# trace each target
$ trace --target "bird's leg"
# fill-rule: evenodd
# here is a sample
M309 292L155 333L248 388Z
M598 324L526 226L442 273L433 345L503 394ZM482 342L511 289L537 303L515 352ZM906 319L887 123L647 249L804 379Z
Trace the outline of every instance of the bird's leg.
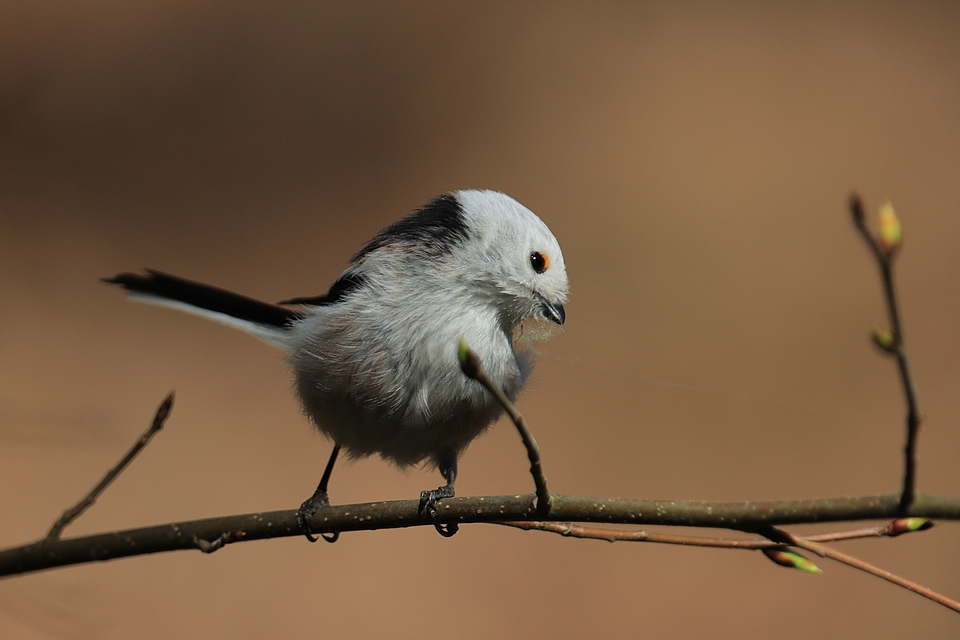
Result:
M418 513L422 513L426 509L427 513L433 522L439 534L445 537L452 537L458 530L458 526L455 522L444 525L439 522L436 504L437 500L454 497L455 493L454 486L457 474L457 461L455 456L449 456L443 460L439 466L440 471L446 481L445 485L433 490L426 490L421 492L418 509Z
M340 444L335 444L319 484L314 494L301 505L298 511L297 518L298 525L310 542L316 542L318 538L314 536L309 524L309 520L317 510L330 504L327 489L331 473L341 448ZM339 536L339 531L328 534L320 534L324 540L331 543L336 542Z

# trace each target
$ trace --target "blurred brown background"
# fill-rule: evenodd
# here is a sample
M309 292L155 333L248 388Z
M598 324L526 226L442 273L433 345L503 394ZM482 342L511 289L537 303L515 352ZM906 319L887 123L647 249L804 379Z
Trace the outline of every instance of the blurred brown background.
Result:
M860 189L871 211L891 198L906 229L897 280L926 423L920 446L920 488L931 493L960 494L960 4L943 3L798 3L791 9L764 3L381 3L109 2L3 3L0 14L0 547L35 540L136 439L167 390L177 389L177 405L166 429L69 534L295 506L312 491L329 449L299 414L279 352L239 332L171 311L132 304L96 279L146 265L269 300L323 292L362 243L383 226L442 191L470 187L503 189L540 214L564 246L573 286L566 332L543 346L535 381L519 403L541 443L552 490L568 493L666 498L761 499L887 492L900 483L903 403L893 364L874 353L867 332L885 319L876 272L844 209L848 192ZM819 578L778 568L757 554L580 541L477 525L446 541L430 529L348 534L333 546L293 539L235 545L212 556L183 552L64 569L0 581L0 635L5 638L426 637L609 637L748 638L957 637L956 615L884 582L825 561ZM948 524L920 536L846 544L842 547L955 597L960 596L960 525ZM460 495L530 492L525 455L512 427L502 423L472 446L461 463ZM340 503L413 497L440 477L417 469L404 474L372 458L336 469L331 494Z

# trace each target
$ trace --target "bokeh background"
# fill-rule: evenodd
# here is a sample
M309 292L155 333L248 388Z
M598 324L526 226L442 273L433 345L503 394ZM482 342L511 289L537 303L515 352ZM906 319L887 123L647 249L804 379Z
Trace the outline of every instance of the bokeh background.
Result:
M503 189L540 214L562 241L573 287L566 331L542 347L536 378L519 403L540 441L552 490L586 495L713 499L799 498L894 491L900 481L904 407L894 365L870 347L868 332L886 319L875 269L844 208L850 190L860 190L871 214L889 197L906 227L897 275L909 346L926 418L920 445L920 488L956 496L960 490L960 7L956 2L625 3L264 3L167 0L163 2L4 2L0 15L0 547L33 541L127 449L171 388L178 399L167 428L68 534L72 535L217 515L296 507L314 488L329 448L299 414L279 352L245 335L177 312L129 303L97 278L148 266L270 300L321 293L373 233L440 192L468 187ZM234 545L209 557L186 551L69 568L0 581L0 637L15 638L415 637L954 638L957 615L876 579L824 561L821 577L777 568L757 553L585 542L479 524L446 541L429 528L348 534L333 546L290 539ZM960 596L960 525L948 524L918 536L844 544L843 548L955 597ZM467 450L457 487L461 496L531 491L524 452L512 427L503 422ZM402 472L373 458L337 468L331 494L340 503L409 498L440 481L434 472Z

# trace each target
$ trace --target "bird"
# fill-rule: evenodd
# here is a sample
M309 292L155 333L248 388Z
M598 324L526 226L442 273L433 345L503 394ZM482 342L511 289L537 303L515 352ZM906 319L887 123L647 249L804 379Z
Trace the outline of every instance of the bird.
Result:
M538 216L511 197L498 191L469 189L443 194L381 230L357 253L324 295L288 299L272 304L155 270L117 275L103 281L122 286L132 298L193 313L245 331L285 350L302 410L311 423L334 444L316 492L298 509L298 523L308 540L317 540L308 522L317 510L329 505L328 482L340 450L354 459L375 454L403 469L420 463L439 469L444 485L421 492L419 510L427 512L441 535L454 535L456 524L441 526L437 518L436 501L454 497L459 458L468 445L500 417L503 408L482 386L461 372L457 349L462 340L472 348L490 379L515 401L532 371L532 350L517 343L525 323L546 321L545 326L563 326L570 284L558 239ZM322 536L332 543L339 534L327 533Z

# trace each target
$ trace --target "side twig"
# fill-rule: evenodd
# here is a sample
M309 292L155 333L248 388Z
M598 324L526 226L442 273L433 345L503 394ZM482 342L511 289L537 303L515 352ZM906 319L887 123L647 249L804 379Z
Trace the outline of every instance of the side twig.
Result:
M881 276L891 329L888 335L874 335L875 341L880 348L896 357L898 368L904 391L907 407L906 425L907 435L904 450L905 464L900 506L900 514L905 514L915 498L916 484L916 445L921 419L916 387L912 377L904 343L903 332L893 280L893 262L901 244L900 227L892 208L888 204L881 210L881 236L876 238L867 227L862 199L854 192L849 199L849 206L855 226L861 234L876 260Z
M890 582L960 613L960 602L938 593L917 583L885 570L860 559L827 546L818 541L793 534L785 530L775 527L771 527L762 532L772 540L795 547L801 548L860 570Z
M779 547L783 544L766 538L738 538L695 536L671 534L634 529L618 529L603 527L588 527L571 522L527 521L514 521L495 524L531 531L542 531L555 533L567 537L602 540L608 542L625 541L719 548L758 550ZM933 522L925 519L898 519L886 525L869 527L805 536L804 539L821 543L855 539L887 537L894 537L910 531L926 530L933 526ZM905 523L910 520L923 520L908 529Z
M537 500L537 514L544 515L549 514L552 504L552 497L548 490L545 476L542 467L539 448L536 441L522 416L500 387L489 378L483 369L476 353L469 347L465 341L461 339L459 347L459 356L461 368L466 376L477 381L487 389L499 402L514 423L526 448L531 466L530 471L535 483Z
M143 448L149 443L152 438L163 426L171 411L175 394L171 392L158 407L150 427L142 434L138 440L128 452L113 468L109 470L101 480L85 497L72 507L66 510L54 524L46 536L48 540L60 539L63 529L67 526L93 504L99 496L110 484L130 463Z
M775 552L790 546L804 549L864 571L918 594L955 611L960 612L960 602L850 555L823 545L828 542L875 537L895 537L905 533L930 529L934 522L924 519L900 518L886 525L804 536L799 536L777 527L768 527L762 530L767 539L694 536L632 530L584 526L571 522L522 521L496 523L501 525L531 531L546 531L573 538L602 540L607 542L624 541L745 550L759 550L774 553L767 556L779 564L801 569L799 562L805 560L794 555L784 560ZM807 560L803 570L820 573L817 567Z

